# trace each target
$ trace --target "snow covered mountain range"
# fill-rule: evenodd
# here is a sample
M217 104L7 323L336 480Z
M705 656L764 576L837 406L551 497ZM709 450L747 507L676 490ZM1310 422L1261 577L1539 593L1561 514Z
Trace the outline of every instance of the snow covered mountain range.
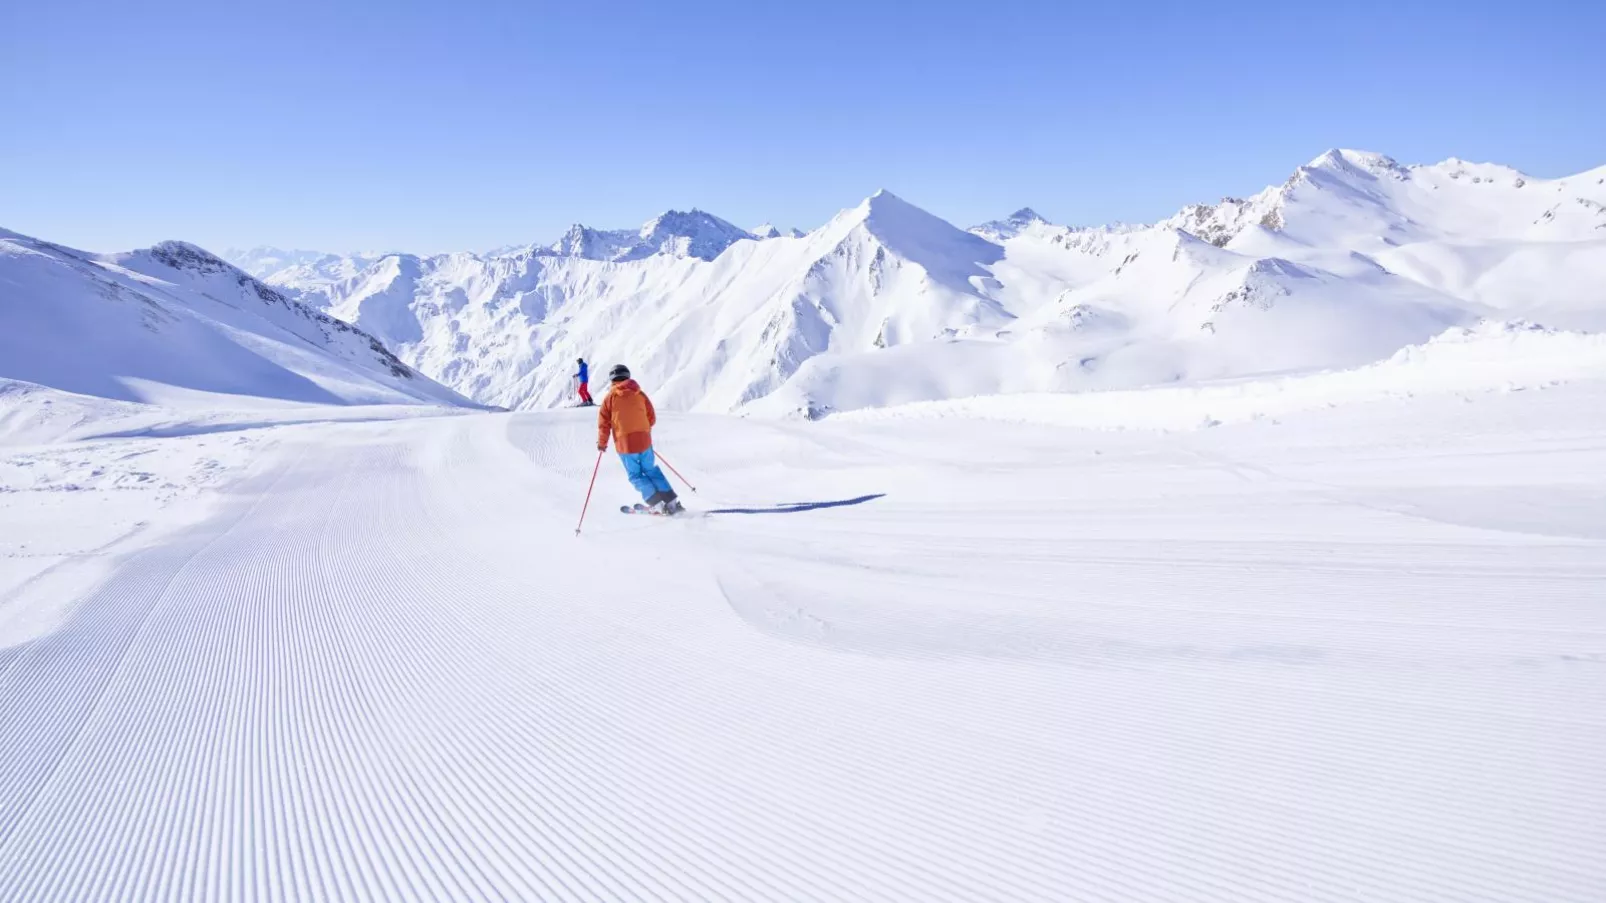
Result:
M216 256L177 241L122 255L90 255L10 233L0 235L1 376L116 398L140 397L156 384L300 400L456 399L516 408L548 408L571 399L574 359L628 364L669 408L800 416L978 395L1120 388L1362 365L1480 320L1532 320L1556 329L1606 329L1606 167L1549 181L1500 166L1459 161L1407 167L1379 154L1335 149L1252 197L1191 206L1158 223L1078 228L1049 223L1029 208L966 231L883 190L808 233L765 225L749 232L704 211L668 212L631 231L575 226L555 241L474 254L330 253L262 248Z
M1557 328L1606 327L1606 167L1555 181L1536 179L1502 166L1458 161L1407 167L1379 154L1335 149L1298 168L1287 181L1251 197L1191 206L1155 225L1078 228L1051 224L1029 209L964 231L887 192L878 193L809 233L747 232L705 212L668 213L635 230L603 231L577 225L556 242L480 254L340 256L261 249L229 255L238 265L309 304L373 333L410 365L481 402L521 408L551 407L567 398L574 358L628 363L666 404L686 408L808 415L896 403L982 394L1108 388L1368 363L1477 319L1532 319Z
M426 403L461 405L465 399L404 364L377 339L355 326L308 307L199 248L182 242L165 242L148 249L113 255L89 254L0 229L0 384L11 379L83 395L137 402L196 400L196 393L325 404Z

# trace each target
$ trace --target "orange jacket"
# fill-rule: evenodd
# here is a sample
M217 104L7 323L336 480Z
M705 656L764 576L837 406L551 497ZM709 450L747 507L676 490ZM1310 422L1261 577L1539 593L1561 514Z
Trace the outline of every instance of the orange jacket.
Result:
M622 454L635 454L651 449L651 429L656 423L656 415L652 403L634 379L613 384L600 408L598 416L598 450L606 449L611 432L618 452Z

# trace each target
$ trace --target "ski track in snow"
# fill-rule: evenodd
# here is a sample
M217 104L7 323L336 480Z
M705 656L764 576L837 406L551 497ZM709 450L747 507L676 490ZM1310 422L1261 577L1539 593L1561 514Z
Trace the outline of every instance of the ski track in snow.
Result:
M1465 524L1371 501L1415 484L1413 471L1522 467L1524 447L1485 448L1477 435L1424 447L1404 437L1377 444L1371 470L1321 472L1283 432L1055 438L1038 427L915 424L899 439L872 428L668 420L659 440L706 490L821 501L887 493L869 504L773 517L622 518L612 509L631 498L615 461L605 461L584 537L569 535L593 456L589 413L330 425L283 436L280 462L234 487L216 516L128 559L53 632L0 653L0 900L1280 900L1591 901L1606 898L1606 652L1606 545L1594 538L1497 529L1498 515L1474 510ZM1599 492L1602 431L1534 443L1528 460ZM993 431L973 456L953 443L980 429ZM777 473L817 464L781 490Z

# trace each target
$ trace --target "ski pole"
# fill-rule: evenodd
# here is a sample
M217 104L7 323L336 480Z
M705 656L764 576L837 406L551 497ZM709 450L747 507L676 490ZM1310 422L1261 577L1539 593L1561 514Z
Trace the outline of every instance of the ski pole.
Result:
M659 453L655 450L655 457L671 470L671 472L696 494L697 491L696 487L682 475Z
M597 458L582 510L575 532L576 536L580 535L581 529L589 504L589 500L592 494L596 477L600 469L600 464L606 449L599 449Z

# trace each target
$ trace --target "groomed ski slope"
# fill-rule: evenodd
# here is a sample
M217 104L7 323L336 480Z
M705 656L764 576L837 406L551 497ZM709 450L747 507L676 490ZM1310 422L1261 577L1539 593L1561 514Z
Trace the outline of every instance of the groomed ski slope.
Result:
M1380 402L1187 432L1100 432L971 420L798 424L668 416L658 449L701 488L695 509L880 498L817 510L656 519L618 515L631 496L615 458L605 460L585 534L572 529L595 454L591 412L472 416L251 429L255 462L208 518L124 558L51 632L17 643L0 631L0 900L686 900L1601 901L1606 891L1606 392L1593 383L1536 391Z

